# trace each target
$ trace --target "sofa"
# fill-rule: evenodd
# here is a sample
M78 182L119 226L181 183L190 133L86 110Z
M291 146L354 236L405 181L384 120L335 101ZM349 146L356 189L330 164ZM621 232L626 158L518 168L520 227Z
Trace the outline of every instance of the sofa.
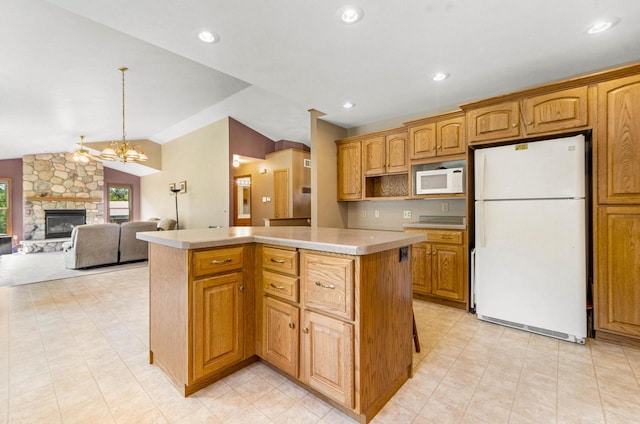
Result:
M145 231L156 231L156 223L145 221L136 221L134 222L127 222L120 225L111 223L105 224L88 224L75 227L72 232L71 241L63 243L63 249L65 253L65 266L70 269L74 269L142 260L148 259L147 242L137 239L135 233Z

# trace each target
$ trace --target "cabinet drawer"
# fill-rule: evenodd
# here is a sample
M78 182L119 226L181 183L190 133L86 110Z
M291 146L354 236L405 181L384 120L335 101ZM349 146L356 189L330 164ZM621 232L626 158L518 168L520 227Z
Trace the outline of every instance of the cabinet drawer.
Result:
M299 286L297 278L274 273L267 271L263 271L263 290L264 292L281 298L290 300L294 302L298 302Z
M310 254L304 253L303 258L303 272L302 281L304 293L304 303L306 307L324 311L345 319L353 320L353 307L354 263L353 259Z
M235 247L231 248L219 249L203 251L197 251L193 253L193 276L196 277L215 274L232 270L241 269L243 266L243 247Z
M461 231L430 230L412 229L407 229L406 232L416 232L425 234L427 237L427 243L435 243L458 244L463 244L463 232Z
M262 263L263 268L285 273L296 276L298 275L298 252L294 250L289 250L274 248L263 246Z

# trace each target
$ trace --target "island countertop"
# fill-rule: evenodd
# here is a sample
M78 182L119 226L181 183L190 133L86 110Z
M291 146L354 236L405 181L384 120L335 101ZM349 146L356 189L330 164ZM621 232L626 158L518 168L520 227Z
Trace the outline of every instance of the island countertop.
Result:
M209 228L137 233L137 238L149 242L179 249L196 249L247 243L260 243L285 246L336 253L356 255L366 255L425 241L427 236L417 233L407 233L388 231L347 229L316 227L230 227L226 228Z

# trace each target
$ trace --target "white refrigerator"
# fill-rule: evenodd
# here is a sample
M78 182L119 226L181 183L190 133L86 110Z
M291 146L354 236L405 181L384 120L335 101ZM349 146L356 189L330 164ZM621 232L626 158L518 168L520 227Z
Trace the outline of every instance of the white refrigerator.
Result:
M584 343L587 331L586 296L587 276L586 253L585 156L585 140L583 134L572 137L480 149L474 152L475 182L475 241L472 292L476 313L479 319L578 343Z

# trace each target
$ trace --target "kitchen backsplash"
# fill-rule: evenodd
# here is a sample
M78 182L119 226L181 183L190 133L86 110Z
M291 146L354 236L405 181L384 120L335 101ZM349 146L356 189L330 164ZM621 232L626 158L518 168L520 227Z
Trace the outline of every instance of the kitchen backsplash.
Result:
M466 216L466 208L465 199L430 199L428 200L407 200L350 202L348 206L348 227L358 229L372 229L402 231L404 223L417 222L421 215L454 216ZM406 211L410 212L410 218L403 218Z

